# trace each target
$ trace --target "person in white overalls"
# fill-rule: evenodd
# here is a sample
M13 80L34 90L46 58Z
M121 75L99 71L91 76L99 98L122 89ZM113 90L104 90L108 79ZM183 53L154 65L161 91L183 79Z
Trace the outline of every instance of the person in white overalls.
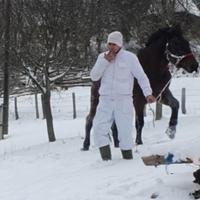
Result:
M99 90L100 97L99 98L99 105L98 103L96 114L93 121L93 126L94 142L96 146L100 149L101 158L104 160L111 160L110 140L109 135L109 131L114 120L117 126L119 143L120 148L124 159L132 159L133 137L133 102L132 95L134 82L134 78L136 78L149 104L155 101L155 98L152 94L152 90L148 79L142 68L136 55L122 48L123 44L123 38L122 34L118 31L114 31L108 35L107 43L108 51L104 52L99 55L95 64L91 71L90 76L93 81L97 81L101 79L101 84Z

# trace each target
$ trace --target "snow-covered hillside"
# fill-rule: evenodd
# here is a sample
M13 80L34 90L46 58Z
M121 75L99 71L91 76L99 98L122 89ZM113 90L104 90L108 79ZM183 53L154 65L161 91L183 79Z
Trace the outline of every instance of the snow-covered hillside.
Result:
M200 126L199 120L200 116L200 78L177 78L172 81L171 88L174 95L180 100L182 87L186 87L186 108L187 114L183 114L179 111L179 123L177 129L177 134L174 140L170 140L164 133L168 123L170 112L169 107L163 107L163 119L155 122L155 128L152 122L153 116L151 111L147 107L147 116L145 119L145 125L143 133L145 145L134 147L134 156L133 160L123 160L119 149L112 147L113 160L108 162L101 161L98 150L92 145L90 151L86 152L79 151L83 143L85 117L89 109L89 94L90 88L86 87L72 88L67 91L58 93L58 92L53 93L52 101L55 130L57 141L52 143L48 142L45 122L42 118L40 109L40 119L35 120L34 100L33 96L18 98L20 120L14 120L13 102L11 100L11 106L9 134L4 140L0 141L0 186L1 190L0 195L1 200L106 200L144 200L151 199L152 194L158 195L157 199L162 200L188 200L192 198L188 194L196 189L200 189L200 186L193 183L193 172L199 168L195 165L191 164L179 164L169 165L166 170L166 165L161 165L157 167L145 166L140 156L155 154L166 154L171 151L177 158L191 157L196 162L200 156L199 144L200 138L199 130ZM71 92L75 92L77 99L77 119L72 119Z

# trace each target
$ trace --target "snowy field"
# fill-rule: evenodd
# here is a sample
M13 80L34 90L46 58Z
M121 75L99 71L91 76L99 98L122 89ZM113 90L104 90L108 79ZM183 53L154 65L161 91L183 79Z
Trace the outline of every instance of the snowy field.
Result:
M155 122L155 128L153 125L153 115L147 106L147 115L145 118L145 126L143 132L143 146L134 147L134 156L133 160L123 160L119 149L112 147L112 161L106 162L101 161L99 153L93 144L88 152L79 151L83 143L85 118L89 110L89 87L82 87L72 88L67 91L52 92L52 104L56 142L49 143L46 128L46 121L42 119L41 104L40 107L40 118L36 120L35 113L34 96L26 96L18 98L19 120L15 120L13 97L10 102L10 118L9 135L4 140L0 141L0 186L1 190L0 195L0 200L108 200L144 200L151 199L152 194L157 194L159 200L188 200L192 198L188 194L199 188L200 186L192 182L193 178L192 173L198 169L198 166L193 164L175 164L167 166L161 165L157 167L145 166L141 157L153 154L166 154L169 152L173 153L176 158L182 158L191 157L196 163L200 156L200 78L177 78L173 79L170 87L175 97L180 100L181 98L181 88L186 87L186 114L182 114L180 108L179 115L179 123L177 127L177 133L174 140L170 140L164 132L167 127L170 114L170 109L167 107L163 107L163 116L161 120ZM76 98L77 118L73 120L72 99L72 92L75 92ZM151 107L155 108L154 103Z

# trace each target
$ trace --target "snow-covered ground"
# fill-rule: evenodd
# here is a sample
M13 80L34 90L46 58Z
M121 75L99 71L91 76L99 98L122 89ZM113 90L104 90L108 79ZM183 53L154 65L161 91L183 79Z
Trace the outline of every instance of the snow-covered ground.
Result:
M113 157L112 161L106 162L101 161L98 150L92 145L89 152L84 152L80 151L83 142L85 117L89 109L89 97L90 87L84 87L72 88L68 91L54 92L52 96L52 104L54 119L54 127L57 140L52 143L48 142L45 120L42 119L41 106L40 107L40 119L35 119L34 96L27 96L18 98L19 113L20 119L14 120L13 99L10 103L10 118L9 135L5 139L0 141L0 186L1 190L0 195L1 200L107 200L145 200L150 199L153 193L158 194L157 199L166 200L187 200L191 199L188 194L196 189L200 189L200 186L193 183L193 177L192 173L198 169L198 166L191 164L175 164L167 166L161 165L157 167L145 166L141 157L153 154L166 154L169 152L173 153L175 157L182 158L191 157L196 163L200 155L200 136L199 132L200 126L200 78L177 78L172 81L171 88L174 95L180 100L181 98L181 88L186 87L186 114L179 113L179 121L175 140L170 140L164 132L167 126L171 110L167 107L163 107L163 120L155 121L155 128L152 121L153 115L147 106L147 113L143 135L144 145L138 147L134 147L134 156L133 160L123 160L119 149L112 147L112 153ZM75 92L77 105L77 119L72 119L72 92Z

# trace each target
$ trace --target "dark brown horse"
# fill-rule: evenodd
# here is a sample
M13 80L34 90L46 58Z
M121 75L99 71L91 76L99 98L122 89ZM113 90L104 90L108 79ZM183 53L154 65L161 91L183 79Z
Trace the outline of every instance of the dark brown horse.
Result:
M182 68L189 72L197 71L198 67L198 63L191 52L190 46L188 41L183 37L180 27L176 27L169 27L160 29L151 36L146 44L147 45L138 52L138 58L142 66L150 81L151 86L153 91L153 96L158 97L159 102L168 106L171 108L171 115L168 128L166 132L171 139L175 137L176 127L178 120L179 101L173 96L169 88L171 77L168 66L169 62L175 65L177 69ZM133 95L135 111L136 114L135 119L136 133L137 131L136 140L136 144L142 144L142 129L144 125L144 108L147 102L136 80L135 79L134 86ZM98 90L100 85L100 81L98 82L94 82L91 89L91 108L89 114L86 119L86 136L83 145L83 150L88 150L90 143L90 131L92 127L92 123L94 116L96 112L96 108L98 103ZM119 142L117 139L117 128L115 123L112 128L113 133L114 137L114 143L117 147Z

